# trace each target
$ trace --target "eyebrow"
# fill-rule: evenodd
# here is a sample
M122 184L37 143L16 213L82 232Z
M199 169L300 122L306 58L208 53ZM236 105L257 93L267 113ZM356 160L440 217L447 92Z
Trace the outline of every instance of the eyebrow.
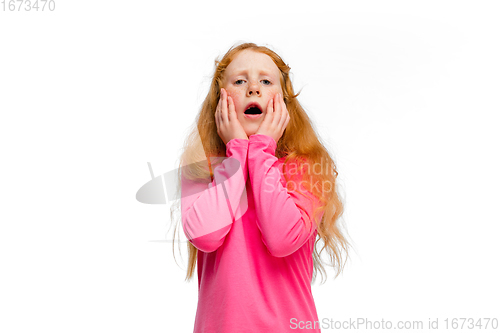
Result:
M262 70L259 73L259 75L265 74L264 75L272 76L273 75L269 72L264 70ZM240 75L247 72L247 70L241 70L237 72L232 75L234 76Z

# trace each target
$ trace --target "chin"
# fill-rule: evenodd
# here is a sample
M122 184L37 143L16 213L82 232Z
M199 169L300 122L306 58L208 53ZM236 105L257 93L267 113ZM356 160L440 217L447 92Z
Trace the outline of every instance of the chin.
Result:
M255 128L249 129L245 129L245 131L248 137L251 135L255 135L253 134L257 133L259 126L255 126Z
M256 131L252 131L250 132L246 131L246 134L248 138L252 135L253 135L257 132Z
M248 137L249 137L257 132L257 131L259 127L260 126L249 126L252 128L244 127L245 132L247 136Z

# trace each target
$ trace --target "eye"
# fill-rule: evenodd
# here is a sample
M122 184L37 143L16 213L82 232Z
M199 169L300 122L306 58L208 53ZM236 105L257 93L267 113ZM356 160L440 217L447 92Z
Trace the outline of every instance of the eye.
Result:
M240 79L234 82L236 83L234 84L238 85L242 83L243 81L244 80Z
M269 80L265 79L261 81L266 85L270 85L271 83Z

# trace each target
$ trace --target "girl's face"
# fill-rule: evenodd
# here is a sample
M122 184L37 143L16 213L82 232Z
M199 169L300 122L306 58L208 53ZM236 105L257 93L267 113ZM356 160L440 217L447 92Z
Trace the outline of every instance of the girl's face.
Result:
M237 55L225 70L223 81L223 87L233 100L237 117L248 137L256 133L266 114L269 100L275 97L276 93L282 93L280 78L280 71L272 59L267 55L263 53L250 50L242 50ZM258 106L262 112L260 115L253 115L245 114L245 111L252 105Z

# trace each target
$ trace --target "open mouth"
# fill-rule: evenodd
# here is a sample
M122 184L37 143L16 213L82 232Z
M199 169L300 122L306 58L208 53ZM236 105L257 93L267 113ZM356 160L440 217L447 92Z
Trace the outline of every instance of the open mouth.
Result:
M247 108L244 113L246 114L253 115L262 114L262 111L260 107L257 103L251 103L251 104L247 106Z

